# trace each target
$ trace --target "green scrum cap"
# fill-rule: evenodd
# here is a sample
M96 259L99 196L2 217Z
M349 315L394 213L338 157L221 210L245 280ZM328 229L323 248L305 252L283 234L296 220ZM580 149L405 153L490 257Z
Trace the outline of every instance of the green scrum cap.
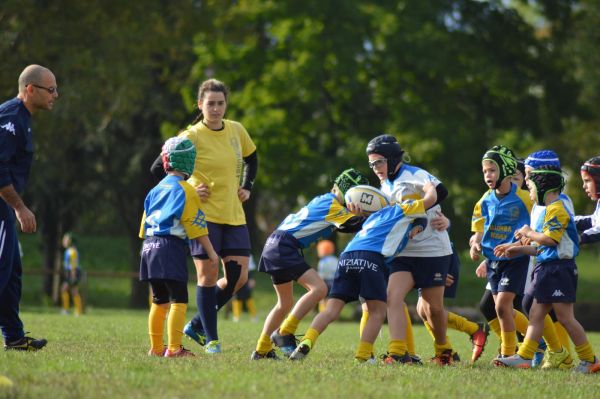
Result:
M337 185L343 196L352 187L359 185L369 185L368 179L360 172L354 168L350 168L343 171L333 182Z
M189 139L181 137L172 137L166 141L162 148L162 158L165 171L177 171L183 173L188 179L194 171L196 155L196 149L192 142Z

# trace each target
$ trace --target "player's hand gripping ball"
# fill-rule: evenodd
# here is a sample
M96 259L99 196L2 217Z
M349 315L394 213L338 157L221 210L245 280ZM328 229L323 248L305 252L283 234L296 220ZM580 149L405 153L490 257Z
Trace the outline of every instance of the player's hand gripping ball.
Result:
M373 213L391 204L388 198L383 192L376 188L368 185L358 185L349 189L344 196L345 202L357 205L364 213Z

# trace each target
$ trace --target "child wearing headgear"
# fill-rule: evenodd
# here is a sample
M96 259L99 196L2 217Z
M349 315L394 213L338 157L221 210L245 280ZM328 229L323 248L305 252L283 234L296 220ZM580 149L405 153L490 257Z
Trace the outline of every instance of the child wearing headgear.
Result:
M594 243L600 241L600 156L587 160L581 167L581 175L583 182L583 188L590 199L597 202L595 211L592 215L582 216L575 216L575 222L581 239L580 243L585 244Z
M314 198L298 212L287 216L266 241L259 264L259 271L268 273L271 277L278 301L267 316L255 350L251 356L251 360L270 359L279 359L273 348L273 344L278 347L287 358L296 348L295 332L302 318L327 295L327 286L315 270L306 263L302 251L320 239L329 237L334 230L342 232L357 232L366 218L351 213L345 206L344 194L352 187L369 183L367 178L355 169L346 169L335 180L331 192ZM308 291L294 304L293 288L295 280Z
M163 166L167 174L148 194L144 202L144 213L142 218L139 237L144 239L140 265L140 281L149 281L152 289L153 298L149 316L148 325L151 347L148 354L152 356L177 357L195 356L181 345L188 299L187 285L188 277L186 258L189 252L189 240L197 240L207 252L214 266L218 266L218 257L210 242L204 213L200 210L200 200L193 187L184 180L190 176L194 169L196 150L191 140L180 137L173 137L166 141L162 149ZM168 346L163 345L163 332L167 312L168 316L167 324Z
M365 222L362 228L348 244L341 255L325 311L317 315L298 346L290 356L290 360L303 360L313 348L318 338L330 324L338 318L345 304L363 298L370 316L361 332L360 342L355 353L355 362L375 364L376 360L373 355L375 341L386 316L387 304L387 266L406 246L410 238L423 231L427 221L426 209L434 205L436 198L435 193L427 192L422 200L406 200L401 203L383 208L371 215ZM413 363L407 350L398 361L402 363ZM385 356L383 362L387 363Z
M574 371L586 374L600 372L600 363L587 339L584 329L574 317L573 307L576 299L577 273L575 258L579 251L579 239L573 215L569 212L559 197L564 185L562 172L551 167L541 167L528 172L528 184L531 199L545 207L540 218L534 226L525 225L516 232L515 237L525 245L515 245L498 249L495 253L510 258L525 255L536 256L537 263L534 271L532 284L534 300L530 312L530 322L525 339L517 354L509 357L496 359L496 364L517 368L530 368L532 359L544 329L544 320L550 309L554 309L559 320L569 333L580 361Z
M494 248L501 244L515 242L514 233L523 226L529 223L532 203L527 192L510 181L517 169L517 160L513 152L505 146L494 146L485 153L482 159L483 177L489 189L475 205L472 220L471 228L474 233L470 240L470 255L472 260L478 261L481 251L487 260L486 268L487 278L490 286L501 331L501 350L499 357L514 355L517 344L517 339L513 303L515 296L523 294L529 260L528 256L522 256L511 259L494 254Z
M62 243L64 248L65 248L63 260L63 276L64 280L61 289L62 314L68 314L70 299L70 293L72 296L75 316L80 316L83 312L83 307L80 293L79 292L79 284L81 279L82 273L80 265L79 253L77 246L76 239L72 233L68 232L63 235Z

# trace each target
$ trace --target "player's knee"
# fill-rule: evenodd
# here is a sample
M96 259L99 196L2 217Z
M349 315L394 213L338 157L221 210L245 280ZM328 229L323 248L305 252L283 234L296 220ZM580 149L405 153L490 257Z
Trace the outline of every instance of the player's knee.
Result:
M326 296L328 292L328 288L324 281L318 281L315 285L311 290L312 291L313 291L315 296L319 298L319 300L324 299Z

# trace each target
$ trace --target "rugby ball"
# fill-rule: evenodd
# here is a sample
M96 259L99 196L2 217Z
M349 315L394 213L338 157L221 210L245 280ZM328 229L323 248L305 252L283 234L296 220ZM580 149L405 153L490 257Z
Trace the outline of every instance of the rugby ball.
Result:
M347 204L351 203L357 205L362 210L370 213L375 212L385 207L390 205L389 199L383 192L376 188L368 185L358 185L349 189L344 196L345 201Z

